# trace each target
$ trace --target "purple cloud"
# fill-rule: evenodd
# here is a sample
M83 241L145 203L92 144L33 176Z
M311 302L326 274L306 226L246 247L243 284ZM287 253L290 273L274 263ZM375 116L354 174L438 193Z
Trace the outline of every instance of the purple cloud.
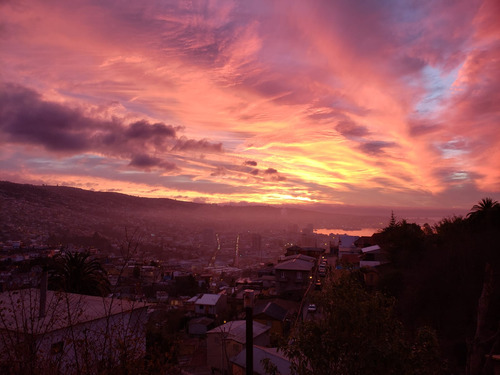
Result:
M368 141L370 142L363 143L359 145L359 149L364 153L370 156L379 156L385 154L385 149L388 148L392 148L397 146L397 144L393 142L379 141Z
M71 108L59 103L45 101L37 92L19 85L5 83L0 86L0 132L8 142L20 144L40 146L51 152L70 154L77 154L87 152L94 152L110 156L130 159L129 166L138 168L149 169L154 167L169 170L177 168L174 164L155 157L148 156L148 151L185 151L222 152L222 143L211 143L205 139L199 140L189 139L183 136L178 139L177 132L183 127L177 127L159 122L153 123L146 120L141 120L125 124L123 119L115 118L111 121L91 118L78 108Z
M129 125L128 129L126 130L125 135L131 138L149 139L159 137L175 137L177 129L170 125L166 125L162 123L157 123L151 124L144 120L140 120Z
M138 121L128 125L123 124L123 120L117 119L110 121L93 119L84 114L80 109L70 108L58 103L44 101L39 94L32 90L21 86L7 83L0 88L0 107L3 120L0 124L0 130L12 142L41 146L51 151L75 153L85 151L94 151L120 153L140 148L157 145L163 145L166 141L175 137L177 128L161 123L150 124L147 120Z
M265 170L264 173L267 174L275 174L279 172L275 169L273 168L269 168Z
M350 120L342 120L344 121L339 121L335 129L346 138L357 137L362 137L368 135L369 133L368 129L365 126L359 125L354 122Z
M176 169L176 165L173 163L167 162L159 158L150 156L145 154L140 154L136 155L133 155L129 165L130 166L146 170L150 170L154 168L159 168L170 171Z
M226 175L226 169L224 167L220 166L218 167L217 167L215 171L210 174L210 176L214 177L218 176L222 176Z
M212 153L219 153L223 151L222 143L212 143L205 139L199 140L188 139L184 137L179 138L172 150L181 151L194 151Z
M85 117L80 111L67 108L59 104L42 101L40 95L36 92L15 84L2 84L0 88L0 112L2 120L0 124L0 130L11 142L41 145L52 151L83 151L90 147L91 141L87 134L87 129L96 125L94 121Z
M409 129L409 132L410 136L415 137L423 136L440 130L443 127L439 125L428 121L410 121L408 125Z

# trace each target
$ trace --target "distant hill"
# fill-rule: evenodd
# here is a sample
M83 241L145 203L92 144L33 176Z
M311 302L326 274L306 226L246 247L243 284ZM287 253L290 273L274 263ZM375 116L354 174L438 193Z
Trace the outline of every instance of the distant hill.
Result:
M123 233L123 228L146 227L148 232L169 230L178 227L200 230L204 228L239 231L281 229L291 225L299 225L299 230L310 223L316 228L333 228L376 227L382 220L387 221L384 217L319 212L297 208L288 208L276 206L252 205L244 205L238 206L195 203L163 198L145 198L110 192L98 192L63 186L39 186L0 181L0 206L2 210L4 230L33 231L63 232L68 231L84 234L95 231L102 233Z
M45 201L49 204L61 204L79 209L88 206L115 206L141 208L173 209L177 208L193 208L200 205L195 203L163 198L144 198L111 192L96 192L73 187L44 185L40 186L25 184L20 184L4 181L0 181L0 197L6 198L23 199L27 201Z

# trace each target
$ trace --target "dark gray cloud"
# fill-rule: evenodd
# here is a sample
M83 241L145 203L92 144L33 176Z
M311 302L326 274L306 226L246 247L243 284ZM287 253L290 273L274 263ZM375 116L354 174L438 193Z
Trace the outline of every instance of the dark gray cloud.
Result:
M222 176L226 175L226 168L222 167L223 166L218 166L215 171L210 174L210 176L214 177L218 176Z
M365 126L359 125L354 122L350 120L339 121L335 128L340 134L347 138L357 137L361 137L365 136L369 134L369 130Z
M388 148L392 148L397 146L397 144L393 142L379 141L368 141L370 142L363 143L359 145L359 149L364 153L371 156L379 156L385 154L385 149Z
M140 169L149 170L155 168L160 168L166 170L172 170L176 169L176 164L168 162L159 158L150 156L146 154L139 154L137 155L133 155L129 164L129 166L135 167Z
M258 169L254 169L249 172L249 173L256 176L257 175L259 174L259 170Z
M251 166L257 166L257 162L252 160L247 160L249 161L245 161L244 164L244 165Z
M87 116L79 109L70 108L58 103L44 101L39 94L32 90L18 85L4 84L0 86L0 111L2 119L0 126L0 131L12 142L41 146L51 151L65 152L99 151L104 153L117 154L132 152L136 149L142 149L149 146L157 146L164 145L169 139L175 139L178 128L160 123L150 123L145 120L138 121L126 126L120 118L112 121L94 119Z
M160 122L152 123L146 120L141 120L126 124L123 119L104 120L91 118L78 108L71 108L62 104L46 101L35 91L19 85L6 83L0 85L0 136L8 142L27 145L33 145L42 147L49 151L66 154L77 154L87 152L95 152L110 156L130 159L130 166L144 169L159 168L170 170L177 168L174 164L155 157L148 156L147 151L157 150L164 152L170 150L211 152L222 152L222 143L212 143L204 139L200 140L195 140L184 137L177 138L177 133L183 127L168 125Z
M52 151L66 151L70 150L81 151L90 148L91 141L87 135L87 126L94 127L96 122L86 118L79 111L70 109L56 103L43 102L39 94L34 91L26 89L19 85L3 84L0 88L0 131L11 141L21 143L41 145Z
M277 170L273 168L268 168L262 172L266 175L265 180L268 180L277 182L286 181L286 177L283 176L279 174Z
M275 174L279 172L275 169L273 168L269 168L265 170L264 173L267 174Z
M125 135L131 138L149 139L155 137L176 137L176 128L170 125L166 125L162 123L157 123L151 124L144 120L140 120L129 125L128 129L126 130Z
M185 151L195 151L213 153L218 153L223 151L222 143L212 143L205 139L197 140L189 139L183 136L184 137L179 138L172 150Z

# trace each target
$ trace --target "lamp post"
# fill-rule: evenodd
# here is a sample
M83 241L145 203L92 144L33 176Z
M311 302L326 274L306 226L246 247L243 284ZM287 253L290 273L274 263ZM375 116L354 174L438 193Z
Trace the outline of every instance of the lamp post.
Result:
M250 289L244 290L244 305L246 317L246 375L253 375L253 313L254 295L254 291Z

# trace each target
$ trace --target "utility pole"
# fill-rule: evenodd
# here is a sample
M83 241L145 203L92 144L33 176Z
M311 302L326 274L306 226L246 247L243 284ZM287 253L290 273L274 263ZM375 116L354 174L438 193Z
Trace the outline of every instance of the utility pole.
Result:
M244 305L246 317L246 375L253 375L253 313L254 295L254 291L250 289L244 290Z

